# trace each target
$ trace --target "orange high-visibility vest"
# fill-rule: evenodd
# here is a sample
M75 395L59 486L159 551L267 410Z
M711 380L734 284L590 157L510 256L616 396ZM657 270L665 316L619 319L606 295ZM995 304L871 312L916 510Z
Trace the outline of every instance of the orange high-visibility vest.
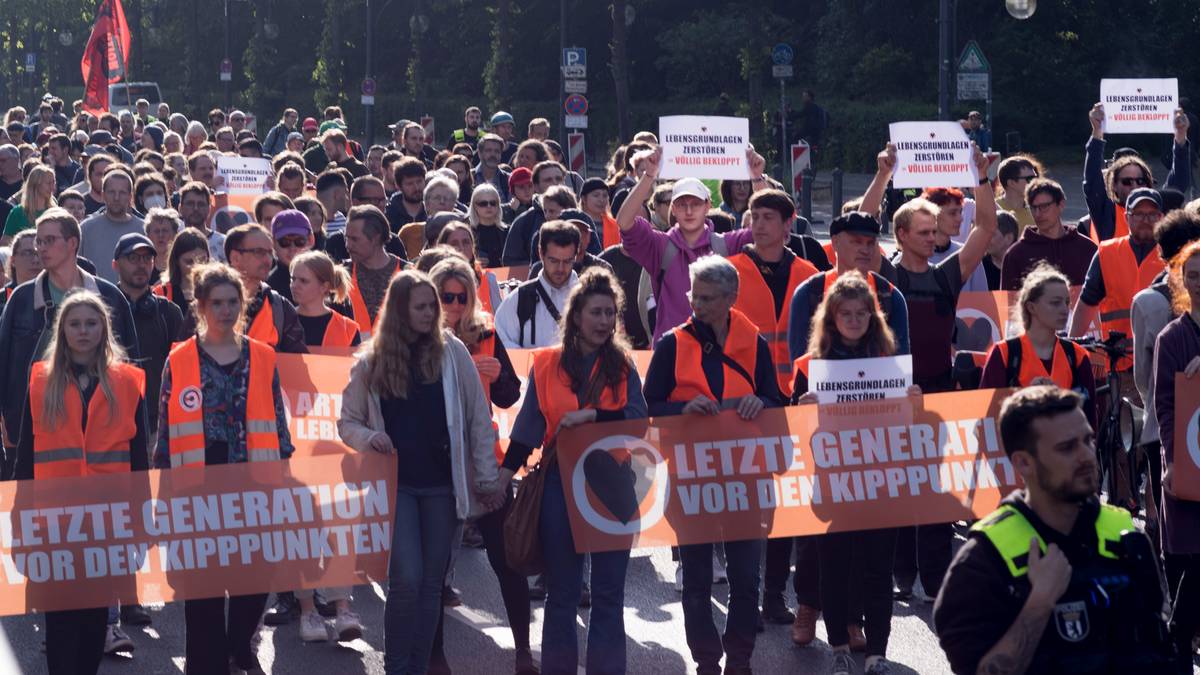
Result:
M1115 212L1114 233L1110 240L1126 237L1130 234L1127 221L1126 208L1120 204L1114 204ZM1093 242L1098 246L1102 243L1094 221L1090 221L1089 236Z
M330 319L322 338L321 346L347 347L352 346L354 337L359 334L358 324L336 311L331 311Z
M371 338L373 331L374 323L361 293L358 288L357 278L355 266L351 265L351 285L349 293L354 319L358 326L361 339L365 341ZM401 263L396 260L391 277L393 277L401 271Z
M119 363L109 366L108 377L115 401L115 406L98 386L88 404L87 425L84 429L82 398L78 386L71 380L65 392L64 415L52 429L44 417L42 403L46 396L49 369L44 361L33 363L30 376L30 408L33 427L34 479L81 476L129 472L131 464L131 442L137 431L135 410L145 391L145 372L131 364Z
M534 350L533 355L533 375L539 406L546 423L546 432L543 443L549 443L556 433L560 421L566 413L580 409L577 392L571 389L570 380L560 367L562 352L561 345ZM600 393L600 399L596 409L613 411L623 409L627 403L627 371L626 376L618 383L616 396L611 386L605 386ZM599 363L593 369L593 376Z
M1108 240L1102 243L1097 253L1106 293L1100 304L1101 329L1106 338L1112 330L1122 332L1132 340L1131 308L1133 297L1140 291L1150 286L1153 280L1165 267L1156 245L1139 265L1128 236ZM1116 370L1126 370L1133 366L1130 357L1122 357L1116 364Z
M705 351L703 345L685 328L694 325L694 316L684 324L672 330L676 341L675 379L677 383L668 400L678 402L687 402L701 395L713 400L727 400L754 394L755 386L728 364L722 364L724 377L722 397L718 398L712 391L703 370L701 360ZM723 349L724 353L741 366L753 379L756 367L758 328L738 309L731 309L729 329Z
M168 403L167 426L171 467L200 466L205 464L205 442L203 424L203 391L200 372L200 358L197 338L194 336L172 348L168 358L171 380L171 397ZM273 399L273 382L276 358L274 350L266 344L249 339L250 366L247 388L245 429L247 461L268 461L280 459L280 446Z
M1009 364L1011 345L1014 341L1019 341L1021 355L1016 386L1027 387L1037 378L1045 377L1050 379L1061 388L1070 389L1074 386L1074 375L1067 356L1062 346L1062 340L1056 339L1052 359L1051 371L1047 372L1042 360L1037 354L1027 333L1022 333L1019 337L1001 341L993 345L992 349L998 351L1005 366ZM1073 343L1069 343L1073 349L1076 364L1083 364L1088 357L1086 350Z
M173 291L171 285L167 283L158 283L153 286L151 290L154 295L165 298L170 301L173 301Z
M809 373L809 365L811 361L811 356L808 352L793 360L793 372L792 376L793 380L793 386L801 373L805 378L807 380Z
M603 248L606 249L614 245L621 243L620 229L615 219L608 212L603 213L602 228L602 240Z
M258 313L252 320L246 333L248 337L268 345L273 348L279 344L279 335L275 325L272 298L272 294L268 292L264 294L262 304Z
M492 298L493 285L496 280L495 273L488 271L483 271L478 262L476 261L475 266L477 285L477 298L480 308L489 315L494 314L494 308L500 304L501 298Z
M734 307L744 313L757 327L760 333L766 340L770 349L780 390L786 396L791 396L792 382L789 378L792 373L792 365L789 358L788 335L788 326L790 315L791 298L795 290L800 284L818 271L810 262L794 256L791 266L781 312L776 317L774 297L753 258L743 252L728 258L739 274L739 293Z
M495 358L495 349L496 339L492 321L489 314L484 334L473 350L473 356L483 356ZM504 450L500 443L498 423L493 414L492 423L497 439L494 445L494 453L497 459L498 463L502 463L504 456ZM489 405L489 409L492 410L492 403L490 382L483 378L480 372L480 380Z

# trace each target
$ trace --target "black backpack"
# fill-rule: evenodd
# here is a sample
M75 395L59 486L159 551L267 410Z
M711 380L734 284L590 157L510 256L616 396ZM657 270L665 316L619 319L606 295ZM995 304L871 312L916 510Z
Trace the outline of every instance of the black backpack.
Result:
M1006 384L1011 387L1022 387L1019 380L1022 356L1021 338L1017 337L1005 340L1008 352L1008 357L1006 367ZM1077 356L1073 343L1063 338L1058 338L1059 344L1067 358L1070 371L1073 377L1078 365Z
M536 345L537 340L536 331L536 309L539 302L545 302L548 311L557 324L561 319L559 312L542 286L539 278L533 278L519 285L516 291L517 297L518 343L520 347L525 347L524 332L525 323L530 323L530 341Z

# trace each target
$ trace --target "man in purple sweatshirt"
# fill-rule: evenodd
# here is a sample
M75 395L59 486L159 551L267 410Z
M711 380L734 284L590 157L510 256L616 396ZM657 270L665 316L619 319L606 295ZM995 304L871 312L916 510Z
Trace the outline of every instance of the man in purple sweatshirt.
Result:
M677 224L665 232L657 231L643 215L643 206L649 199L659 172L662 155L661 147L637 153L631 160L637 180L616 216L625 253L644 268L650 277L656 304L656 321L653 343L671 329L685 322L692 315L687 293L690 289L688 266L700 257L712 254L726 256L737 253L753 240L751 229L741 229L722 234L716 232L706 215L711 206L711 196L705 185L695 178L684 178L675 182L671 196L671 212ZM747 158L750 166L752 191L769 188L763 173L765 160L748 147Z
M1026 228L1021 238L1006 252L1001 269L1001 290L1015 291L1020 289L1025 275L1039 262L1044 260L1052 264L1066 275L1073 287L1082 285L1092 259L1097 249L1096 244L1072 227L1062 223L1062 212L1065 206L1065 193L1058 183L1050 179L1038 178L1029 183L1026 190L1026 199L1035 221L1035 226Z

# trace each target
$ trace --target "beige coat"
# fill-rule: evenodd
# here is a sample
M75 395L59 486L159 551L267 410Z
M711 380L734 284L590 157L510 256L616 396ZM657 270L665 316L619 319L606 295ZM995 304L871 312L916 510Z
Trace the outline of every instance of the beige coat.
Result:
M477 516L488 511L476 498L477 493L486 493L488 487L498 478L498 468L493 449L496 438L491 419L491 412L475 364L464 344L447 331L442 364L442 380L451 448L451 477L459 520ZM369 440L374 433L386 431L378 393L369 389L367 382L367 360L361 356L351 370L349 382L344 391L338 429L343 442L358 452L370 452Z

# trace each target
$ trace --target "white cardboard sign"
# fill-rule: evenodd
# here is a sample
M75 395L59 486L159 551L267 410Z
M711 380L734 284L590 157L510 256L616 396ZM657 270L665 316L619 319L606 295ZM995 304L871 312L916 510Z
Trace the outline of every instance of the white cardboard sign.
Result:
M663 153L659 176L668 179L684 178L749 180L751 176L746 157L746 150L749 144L748 118L708 116L669 116L660 118L659 137Z
M825 404L880 400L905 397L913 379L912 355L844 360L812 360L809 365L809 391L817 394L820 403Z
M250 158L219 156L216 162L216 173L221 178L219 191L227 192L231 195L257 195L267 191L267 181L272 174L270 160L265 158Z
M1174 133L1173 116L1178 104L1178 80L1174 78L1154 79L1101 79L1100 102L1104 106L1105 118L1103 129L1106 133Z
M897 161L893 177L893 187L898 188L919 188L935 186L948 187L974 187L978 185L978 171L972 159L972 145L961 125L952 121L935 121L931 122L897 122L889 125L890 139L897 151Z

